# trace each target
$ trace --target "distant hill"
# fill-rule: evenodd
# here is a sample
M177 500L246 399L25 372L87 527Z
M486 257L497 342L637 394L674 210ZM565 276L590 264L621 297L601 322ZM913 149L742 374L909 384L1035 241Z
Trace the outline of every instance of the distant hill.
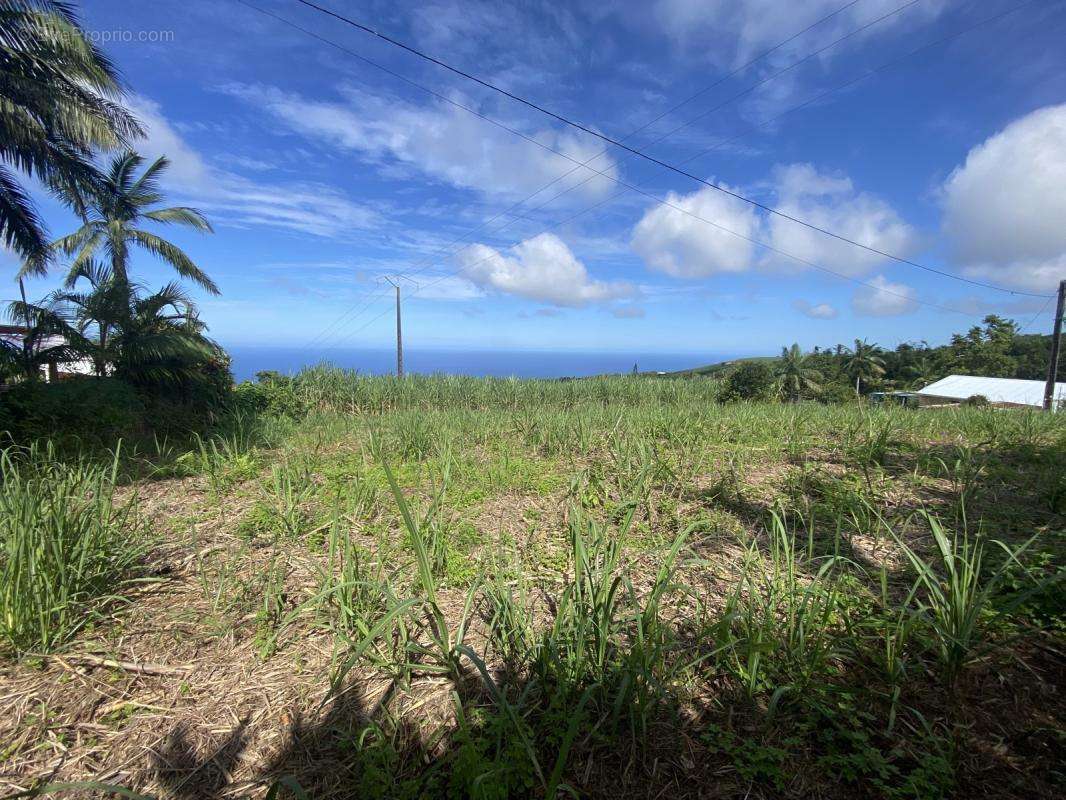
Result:
M700 366L684 370L662 373L665 377L678 377L683 378L700 376L705 377L722 377L724 373L742 363L749 362L776 362L779 358L775 356L758 356L728 360L708 365ZM648 374L659 374L657 373L644 373Z

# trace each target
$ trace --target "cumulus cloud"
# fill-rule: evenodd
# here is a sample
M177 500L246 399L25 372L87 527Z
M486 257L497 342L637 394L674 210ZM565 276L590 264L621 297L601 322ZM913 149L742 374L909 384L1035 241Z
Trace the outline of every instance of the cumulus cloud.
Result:
M479 244L465 250L460 258L462 275L478 287L564 307L581 307L593 303L629 297L635 294L634 286L623 282L603 282L592 279L584 265L573 254L564 242L553 234L543 233L512 248L513 256L507 256L488 246Z
M892 283L882 275L877 275L869 281L870 286L864 286L857 289L852 298L852 307L855 313L863 316L882 317L903 315L915 311L918 305L916 293L913 288L901 283Z
M1051 290L1066 272L1066 139L1066 104L1041 108L1015 121L970 151L963 164L955 169L943 185L944 218L943 227L955 254L968 274L1032 291Z
M793 308L806 316L816 319L833 319L838 316L838 312L836 308L827 303L823 303L813 304L806 300L798 299L793 302Z
M877 197L856 190L851 180L844 175L821 173L811 164L793 164L775 169L776 208L784 213L873 248L898 255L906 255L915 249L918 237L913 228L904 222L893 208ZM841 273L852 276L865 274L888 259L778 216L772 215L767 218L770 242L775 248ZM771 260L792 268L797 262L774 254Z
M760 222L754 207L708 187L684 196L671 192L666 197L668 205L658 205L646 212L633 231L632 248L652 269L680 278L701 278L717 273L745 272L751 267L755 254L755 245L746 239L758 238Z
M317 183L277 183L250 180L238 174L212 166L193 148L189 145L165 116L157 102L138 96L130 102L130 107L147 128L147 138L137 143L138 152L150 159L166 154L171 163L167 176L177 191L191 195L189 202L208 214L214 222L242 227L259 226L286 229L323 236L335 236L380 225L382 219L376 210L353 201L335 188Z
M848 275L866 274L887 259L776 215L762 214L750 205L709 187L684 196L668 195L666 204L649 209L635 228L632 243L634 251L652 268L680 278L697 278L724 272L744 272L756 267L804 269L804 264L753 244L752 238L802 259ZM820 172L810 164L794 164L776 168L771 179L776 207L784 213L881 250L903 255L915 249L918 234L885 201L857 190L847 176Z
M524 132L531 138L567 157L565 158L488 123L459 108L443 102L422 106L350 88L342 90L343 102L316 101L272 87L258 85L228 84L222 90L271 113L290 129L310 139L327 143L330 147L343 147L385 167L398 163L456 187L471 189L490 195L523 195L533 192L575 166L593 159L603 148L596 138L548 129ZM568 181L592 178L573 193L578 197L599 199L614 185L608 178L583 168ZM591 161L596 170L612 177L618 176L617 165L608 155Z

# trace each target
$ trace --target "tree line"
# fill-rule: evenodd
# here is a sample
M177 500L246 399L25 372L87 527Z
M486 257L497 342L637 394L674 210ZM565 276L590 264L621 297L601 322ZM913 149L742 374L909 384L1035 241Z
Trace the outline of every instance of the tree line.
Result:
M1038 334L1020 334L1016 322L996 315L989 315L964 333L955 333L947 345L931 346L925 341L903 343L890 350L857 338L852 345L817 346L811 351L803 351L797 343L784 348L777 359L744 361L725 376L724 396L728 399L769 399L775 397L792 401L807 399L838 401L875 391L914 390L952 374L1043 380L1046 375L1051 348L1051 337Z

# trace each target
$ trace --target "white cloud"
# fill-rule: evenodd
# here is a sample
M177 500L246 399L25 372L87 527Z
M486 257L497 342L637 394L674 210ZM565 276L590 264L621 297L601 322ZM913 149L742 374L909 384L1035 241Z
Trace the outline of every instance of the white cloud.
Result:
M415 278L416 284L411 288L412 296L420 299L452 301L462 301L480 298L484 296L485 292L464 278L451 276L435 279L430 276L424 279L419 276Z
M828 320L836 318L839 315L837 309L828 303L823 303L813 304L808 301L801 299L797 299L792 304L794 309L811 318Z
M915 311L918 305L915 290L907 285L889 282L883 275L878 275L869 281L871 285L858 288L852 298L852 307L855 313L864 316L882 317L903 315Z
M714 274L744 272L756 267L798 270L807 268L801 263L764 248L762 255L752 239L812 263L848 275L863 275L888 259L776 215L763 214L750 205L709 187L684 196L669 193L666 204L649 209L633 231L632 248L651 268L677 277L696 278ZM822 173L810 164L794 164L774 169L772 184L776 207L784 213L884 251L904 255L915 248L918 237L891 206L876 197L856 190L850 179L843 175Z
M753 262L755 246L743 237L758 238L759 219L753 207L709 187L684 196L669 192L665 201L671 205L658 205L646 212L633 231L632 248L651 268L676 277L687 278L705 277L717 273L747 272ZM722 227L717 227L701 220L708 220Z
M916 247L918 236L891 206L870 194L857 191L848 177L837 174L820 173L813 165L800 163L777 168L774 175L777 199L776 208L786 214L860 243L883 251L905 256ZM867 273L889 259L772 214L768 219L769 241L775 248L841 273L853 276ZM792 269L797 262L775 255L772 260Z
M464 251L460 258L462 275L477 286L558 306L579 307L593 303L634 296L635 290L630 284L622 282L604 282L593 280L585 267L573 254L562 240L550 233L544 233L513 246L514 257L509 257L486 245L478 244Z
M664 31L682 46L698 51L717 63L738 65L795 34L841 7L839 0L807 0L782 4L779 0L657 0L654 6L656 16ZM845 9L785 49L785 54L810 51L837 39L845 34L898 8L899 0L867 0ZM879 35L898 27L934 19L947 4L947 0L935 0L919 4L874 26L852 41L859 42L868 37ZM822 57L831 58L831 52Z
M303 182L279 184L251 180L232 172L214 167L186 142L163 114L159 105L150 99L137 96L129 105L148 130L147 138L136 143L136 149L149 160L165 154L171 163L167 176L177 190L187 195L183 200L205 212L213 222L240 227L257 226L287 229L326 237L342 235L356 229L364 230L380 224L382 219L376 210L354 202L335 188L320 184Z
M962 165L955 169L943 185L944 230L967 274L1032 291L1050 291L1066 273L1066 137L1066 104L1041 108L1016 121L971 150Z
M594 137L550 130L523 131L527 136L568 157L563 157L490 124L455 106L442 102L421 106L349 88L343 90L345 103L315 101L271 87L228 84L223 90L273 114L291 129L311 139L351 150L387 168L391 159L451 185L492 195L515 196L531 193L581 163L591 160L604 148ZM600 199L613 185L610 179L583 168L556 188L561 189L587 177L593 178L573 192L577 197ZM617 165L609 155L593 160L595 169L615 178L618 174ZM471 101L459 99L467 107Z

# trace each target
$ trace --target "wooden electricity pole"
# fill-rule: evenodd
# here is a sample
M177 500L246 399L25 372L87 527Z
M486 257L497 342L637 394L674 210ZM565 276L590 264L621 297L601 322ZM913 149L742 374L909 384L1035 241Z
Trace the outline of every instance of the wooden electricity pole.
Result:
M1057 376L1064 309L1066 302L1066 280L1061 280L1058 289L1057 306L1053 329L1049 367L1044 396L1043 407L1045 411L1054 410Z

